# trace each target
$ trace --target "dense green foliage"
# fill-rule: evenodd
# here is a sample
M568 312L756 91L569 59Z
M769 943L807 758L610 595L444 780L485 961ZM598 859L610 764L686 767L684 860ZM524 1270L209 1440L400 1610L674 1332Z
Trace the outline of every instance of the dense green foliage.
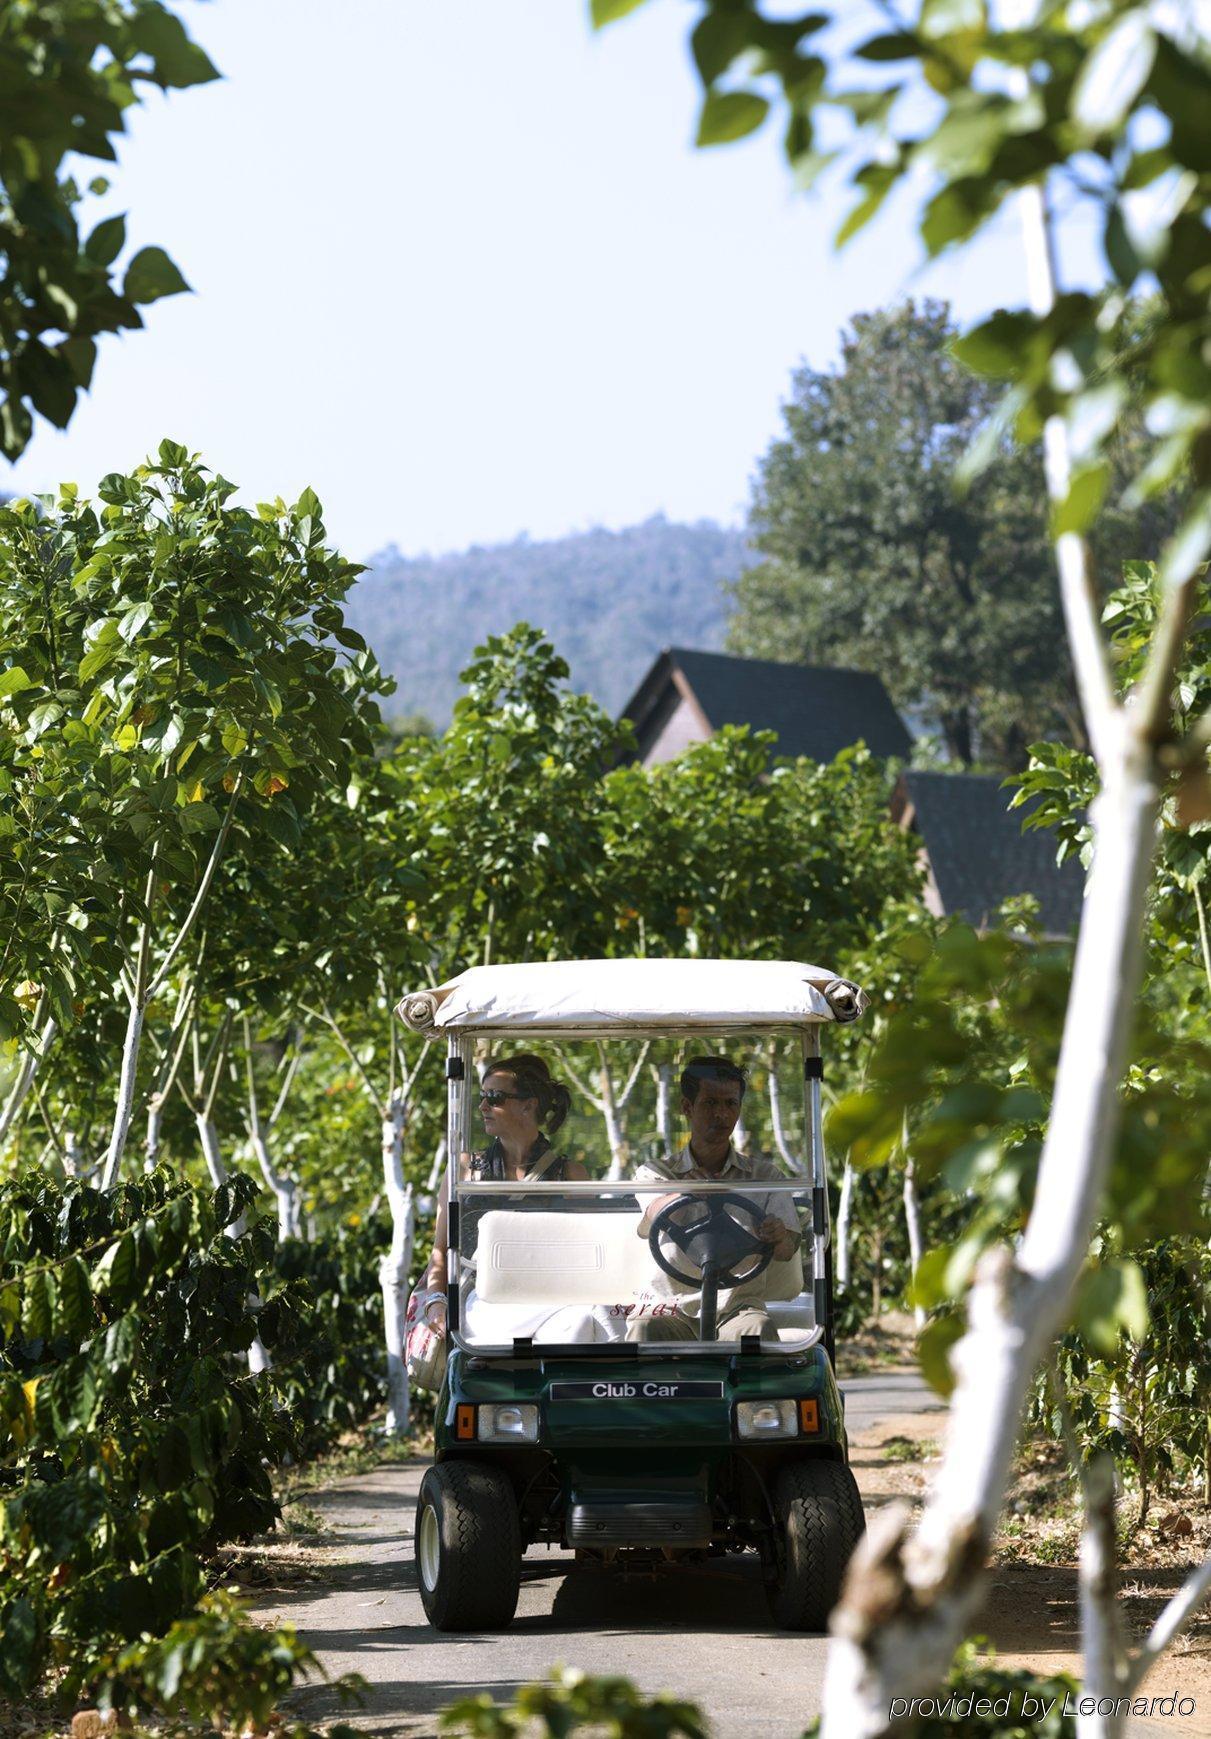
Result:
M521 1686L509 1706L498 1706L487 1693L462 1698L441 1713L442 1731L470 1735L474 1739L508 1739L536 1733L550 1739L561 1739L579 1732L608 1733L615 1739L706 1739L708 1729L697 1705L662 1692L649 1699L626 1678L593 1676L574 1669L556 1668L547 1680Z
M393 712L420 715L444 728L460 691L459 674L477 644L525 619L540 626L567 659L575 688L593 695L609 712L620 711L659 651L672 644L711 650L722 645L725 611L722 583L735 578L744 564L744 534L708 523L680 524L658 517L619 531L598 529L550 540L524 539L449 555L405 557L391 547L375 555L349 599L348 618L363 633L399 686Z
M995 462L960 491L955 472L973 442L994 417L998 390L963 367L952 351L959 334L944 304L909 305L856 318L835 371L798 370L784 414L785 432L763 457L750 510L749 539L762 560L739 579L728 642L741 653L877 670L897 704L913 709L940 733L952 758L1019 767L1029 741L1051 735L1082 739L1049 540L1041 454L1003 438ZM1126 557L1156 556L1177 519L1174 501L1126 512L1117 498L1139 460L1141 440L1135 432L1115 450L1115 508L1099 521L1098 545L1107 573L1117 573Z
M0 1591L0 1670L9 1693L31 1686L51 1661L67 1670L72 1688L89 1683L105 1647L163 1629L194 1606L206 1585L200 1554L269 1528L277 1511L267 1470L294 1442L288 1415L274 1409L272 1393L240 1372L236 1359L258 1332L269 1342L289 1336L298 1317L295 1299L285 1290L254 1319L249 1303L273 1250L264 1225L247 1223L253 1189L242 1181L210 1196L159 1173L106 1194L33 1176L0 1187L3 1263L0 1285L5 1572Z
M362 1240L342 1234L314 1245L276 1247L268 1222L249 1218L256 1185L239 1175L216 1192L192 1187L160 1171L108 1193L27 1173L0 1187L0 1530L5 1566L0 1585L0 1692L25 1692L52 1667L65 1674L66 1695L92 1692L117 1705L221 1718L232 1713L263 1719L300 1669L314 1663L292 1634L246 1630L230 1599L204 1596L216 1548L269 1530L278 1512L269 1475L282 1460L322 1448L379 1404L382 1390L377 1317L366 1310L374 1269ZM256 1335L275 1358L272 1377L253 1379L242 1356Z
M113 162L128 108L140 101L140 86L151 84L164 91L205 83L219 75L173 12L156 0L19 0L0 9L0 103L6 120L0 140L0 429L0 451L15 460L32 437L33 412L64 428L91 380L99 337L142 326L140 307L188 287L163 249L146 245L130 258L119 282L116 264L126 245L125 217L108 217L82 236L79 221L87 196L107 191L104 179L90 181L86 194L74 177L71 157Z

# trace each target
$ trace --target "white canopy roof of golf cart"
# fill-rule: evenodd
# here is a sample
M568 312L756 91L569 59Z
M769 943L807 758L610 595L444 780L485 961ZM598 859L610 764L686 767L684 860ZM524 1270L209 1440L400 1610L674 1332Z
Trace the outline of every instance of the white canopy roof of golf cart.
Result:
M797 962L694 959L606 959L473 967L440 987L406 996L396 1011L412 1029L433 1034L451 1030L500 1030L598 1033L631 1030L733 1029L795 1026L855 1020L868 1003L859 987L823 968Z

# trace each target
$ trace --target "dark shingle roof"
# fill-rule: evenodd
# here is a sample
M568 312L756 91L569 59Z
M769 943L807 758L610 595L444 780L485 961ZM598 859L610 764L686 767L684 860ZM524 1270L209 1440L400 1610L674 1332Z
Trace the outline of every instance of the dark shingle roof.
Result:
M653 715L674 667L682 673L713 730L726 725L747 725L754 730L774 730L778 736L777 753L829 762L841 750L863 740L874 755L907 757L912 740L877 673L783 663L671 647L661 655L623 713L635 723L642 745L646 715Z
M1011 793L997 776L953 772L906 772L903 782L915 810L915 825L926 847L945 913L961 915L976 926L986 923L1004 898L1029 892L1039 900L1041 928L1047 935L1066 935L1076 929L1085 882L1079 862L1071 858L1058 867L1055 860L1056 839L1047 829L1022 833L1023 811L1007 809Z

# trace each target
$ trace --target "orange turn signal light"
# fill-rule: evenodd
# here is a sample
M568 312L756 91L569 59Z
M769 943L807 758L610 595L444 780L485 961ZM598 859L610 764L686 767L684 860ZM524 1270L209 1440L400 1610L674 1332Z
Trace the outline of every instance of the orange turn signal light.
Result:
M459 1440L472 1440L475 1435L475 1409L473 1405L467 1404L460 1404L456 1407L455 1424L455 1437Z
M799 1421L801 1433L814 1434L820 1431L818 1402L816 1398L800 1399L799 1406Z

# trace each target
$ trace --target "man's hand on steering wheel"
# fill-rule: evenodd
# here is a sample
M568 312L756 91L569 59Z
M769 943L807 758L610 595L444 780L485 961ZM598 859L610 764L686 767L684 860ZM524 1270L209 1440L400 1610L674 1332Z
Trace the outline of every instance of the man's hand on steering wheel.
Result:
M782 1220L774 1215L767 1215L756 1228L756 1236L762 1242L773 1246L774 1258L779 1261L789 1260L799 1246L800 1239L797 1233Z

